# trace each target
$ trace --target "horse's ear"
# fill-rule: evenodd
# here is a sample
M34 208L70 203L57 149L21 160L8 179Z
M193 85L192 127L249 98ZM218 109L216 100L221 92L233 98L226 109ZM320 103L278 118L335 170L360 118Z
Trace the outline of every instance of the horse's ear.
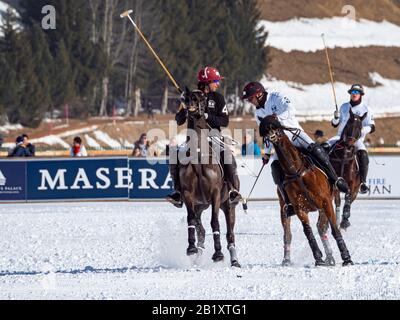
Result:
M368 112L367 112L361 117L361 121L364 121L366 118L368 114Z
M185 87L185 94L189 95L191 92L191 91L186 85Z

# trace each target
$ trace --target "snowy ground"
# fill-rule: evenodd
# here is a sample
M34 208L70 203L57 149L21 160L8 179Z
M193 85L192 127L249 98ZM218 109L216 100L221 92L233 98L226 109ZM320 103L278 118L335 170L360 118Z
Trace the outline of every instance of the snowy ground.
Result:
M344 236L356 266L348 267L316 268L313 264L313 259L299 222L293 223L293 267L285 268L280 266L282 255L282 232L275 202L250 203L249 215L238 210L236 231L238 255L243 269L230 268L228 260L217 264L211 263L212 241L209 223L210 213L205 213L204 221L207 232L207 248L199 265L193 265L184 254L187 243L185 212L163 203L79 203L0 205L0 299L219 299L400 299L400 216L398 209L400 202L392 201L361 201L354 205L352 221L353 225ZM340 262L338 251L335 245L335 259ZM312 214L312 221L315 226L316 214ZM225 231L225 224L222 220L221 227Z

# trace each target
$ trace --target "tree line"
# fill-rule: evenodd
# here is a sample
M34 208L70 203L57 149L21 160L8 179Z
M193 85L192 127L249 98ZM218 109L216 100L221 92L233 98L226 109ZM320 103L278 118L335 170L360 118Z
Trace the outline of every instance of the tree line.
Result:
M180 85L194 88L198 70L205 65L216 66L226 78L222 88L226 96L238 97L245 82L261 78L267 67L268 48L264 46L268 34L258 26L259 14L256 0L164 0L21 0L18 15L9 10L3 19L0 41L0 114L3 120L36 128L47 113L53 114L68 105L70 117L106 116L111 114L113 106L123 107L127 116L137 116L144 101L151 99L153 106L160 106L162 114L174 110L177 92L140 37L128 20L120 18L119 14L128 9L133 9L133 18ZM42 7L52 5L56 10L56 29L42 30ZM239 104L234 111L239 113Z

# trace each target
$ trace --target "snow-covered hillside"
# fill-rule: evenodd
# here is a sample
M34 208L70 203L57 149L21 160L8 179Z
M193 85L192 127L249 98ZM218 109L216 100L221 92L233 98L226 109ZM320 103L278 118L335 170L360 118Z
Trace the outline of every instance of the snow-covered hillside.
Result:
M339 17L334 18L314 19L299 18L281 22L260 21L260 25L264 26L269 33L267 44L271 46L282 50L288 52L295 50L309 52L313 52L324 49L321 33L325 33L326 43L329 48L333 48L337 47L344 48L351 48L373 46L400 47L400 27L394 24L387 22L377 22L365 20L355 21L351 19Z
M261 81L269 91L277 91L286 95L293 102L300 120L331 120L335 107L331 83L323 84L305 85L265 78ZM366 94L364 100L371 108L376 118L392 115L400 116L400 80L390 80L382 78L379 74L371 73L370 76L379 86L370 88L365 87ZM350 86L344 83L336 82L335 87L339 106L350 99L347 92Z

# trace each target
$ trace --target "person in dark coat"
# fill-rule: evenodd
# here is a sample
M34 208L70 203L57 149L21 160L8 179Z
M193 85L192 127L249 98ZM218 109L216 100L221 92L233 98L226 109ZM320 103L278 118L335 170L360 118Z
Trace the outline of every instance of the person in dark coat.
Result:
M24 144L24 137L22 136L18 136L16 140L16 146L13 150L9 156L10 157L31 157L33 156L27 145Z
M36 150L34 145L30 143L29 138L30 137L26 134L23 134L22 136L24 139L24 145L26 145L26 146L29 150L31 154L31 156L35 156L35 154Z

